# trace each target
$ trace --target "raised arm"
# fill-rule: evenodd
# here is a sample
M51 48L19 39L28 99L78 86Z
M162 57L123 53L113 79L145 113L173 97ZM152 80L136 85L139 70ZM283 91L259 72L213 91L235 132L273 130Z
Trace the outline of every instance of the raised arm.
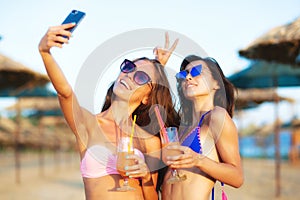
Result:
M79 122L83 120L83 113L81 108L79 105L72 88L63 73L61 69L55 60L50 51L51 47L57 47L62 48L63 44L68 43L68 39L72 34L68 31L65 30L72 27L76 24L69 23L71 24L67 24L56 26L50 27L39 43L39 51L42 58L48 75L54 87L57 92L61 107L67 122L77 137L77 130L75 126L75 122L74 113L76 113L76 121Z

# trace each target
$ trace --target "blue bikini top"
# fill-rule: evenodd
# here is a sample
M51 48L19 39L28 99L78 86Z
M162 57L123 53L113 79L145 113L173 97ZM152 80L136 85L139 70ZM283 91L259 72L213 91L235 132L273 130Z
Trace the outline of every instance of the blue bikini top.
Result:
M212 110L208 111L202 115L198 124L190 133L186 135L184 139L183 139L181 144L184 146L190 147L191 149L197 153L202 154L202 149L200 137L200 128L203 122L204 118L204 117ZM185 132L187 128L183 131Z

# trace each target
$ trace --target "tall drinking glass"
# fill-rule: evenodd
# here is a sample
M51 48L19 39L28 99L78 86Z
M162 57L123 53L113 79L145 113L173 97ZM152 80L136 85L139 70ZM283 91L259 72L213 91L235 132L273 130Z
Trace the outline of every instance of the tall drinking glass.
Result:
M117 191L131 191L136 189L130 186L128 181L129 177L127 176L126 175L126 171L124 170L125 166L135 165L133 164L135 164L133 159L126 159L126 156L134 153L132 144L130 144L130 138L128 137L121 137L119 142L118 143L117 162L117 170L123 178L124 180L124 185L119 188L117 188Z
M167 127L166 130L167 137L162 137L162 141L163 153L164 160L166 160L166 157L169 156L175 156L181 154L182 154L182 152L178 150L168 149L166 147L173 144L178 144L179 146L178 132L176 127ZM167 181L168 184L172 184L178 182L186 180L186 175L180 175L176 169L171 169L171 176Z

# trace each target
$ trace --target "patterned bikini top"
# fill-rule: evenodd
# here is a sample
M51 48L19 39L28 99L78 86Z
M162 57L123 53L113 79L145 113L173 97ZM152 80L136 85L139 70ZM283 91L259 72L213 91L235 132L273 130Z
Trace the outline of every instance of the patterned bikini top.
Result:
M191 149L197 153L202 154L202 149L200 137L200 128L203 122L204 118L204 117L212 110L208 111L202 115L198 124L190 133L186 135L184 139L183 139L181 144L184 146L190 147ZM187 129L187 127L184 131L184 134Z

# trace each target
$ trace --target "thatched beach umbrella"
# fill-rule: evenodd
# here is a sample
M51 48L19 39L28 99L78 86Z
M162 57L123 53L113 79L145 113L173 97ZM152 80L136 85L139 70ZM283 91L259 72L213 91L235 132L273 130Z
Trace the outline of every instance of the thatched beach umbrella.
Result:
M259 59L269 61L273 61L275 62L300 66L300 17L294 21L285 25L276 27L272 29L260 37L255 40L247 47L243 49L239 50L239 55L251 59Z
M14 96L15 93L24 89L27 89L47 84L50 81L47 75L42 74L34 71L15 61L3 55L0 55L0 96L4 97L7 96Z
M40 174L43 175L44 162L43 149L46 146L53 149L53 147L59 145L53 133L47 134L47 131L45 131L45 125L42 121L46 111L60 111L60 106L57 98L55 93L50 91L46 88L37 87L29 90L24 90L21 95L25 97L19 97L17 103L7 108L7 110L17 110L17 112L24 110L31 110L37 113L36 116L38 119L38 126L35 131L31 131L27 138L28 140L24 142L31 147L35 147L39 149L40 155L39 153L39 158ZM30 97L32 96L39 96L37 97ZM62 116L60 112L60 119ZM22 126L22 133L24 132ZM19 138L21 139L23 135Z
M245 109L249 108L253 108L265 102L274 102L276 98L280 101L287 101L291 103L295 103L295 100L291 98L281 96L277 94L277 92L272 89L238 89L236 94L235 95L236 100L235 101L235 106L237 110Z
M21 91L31 89L38 86L44 86L50 81L47 75L42 74L34 71L15 61L3 55L0 55L0 97L16 97ZM20 181L20 165L19 150L20 146L19 142L20 136L20 110L21 109L17 108L17 127L14 134L15 138L15 155L16 177L16 182L19 183Z
M14 134L17 127L16 123L12 120L8 118L4 117L1 117L0 120L0 142L5 146L13 146L14 144L14 138L13 134Z
M20 110L29 109L41 111L55 110L59 110L60 108L60 106L57 97L29 97L27 98L19 98L17 102L15 104L8 107L7 106L7 110L16 110L18 107L22 109Z
M44 144L43 139L43 132L44 126L48 125L49 120L44 123L45 122L43 118L47 118L47 117L51 116L51 118L56 117L59 119L55 120L51 119L53 123L61 124L61 118L63 118L60 108L60 106L57 97L53 97L52 96L48 97L26 97L18 98L18 100L14 105L7 107L7 110L18 110L16 109L25 110L29 110L33 112L31 113L35 113L30 117L37 117L39 122L38 126L39 130L37 132L39 141L32 145L38 146L42 146ZM49 145L49 143L46 144Z
M285 25L279 26L272 29L254 41L247 47L239 51L239 55L247 58L257 60L255 59L271 62L287 64L291 65L290 67L300 66L300 17L291 22ZM278 145L276 145L276 196L280 196L280 162L279 149ZM299 86L296 80L292 85L292 79L287 79L280 84L280 79L279 81L280 74L269 76L269 80L273 78L273 86L268 87L276 87L285 86L286 83L291 84L288 86ZM276 125L275 132L275 143L279 144L279 125ZM290 69L283 69L282 72L291 71Z
M276 89L279 87L293 87L300 86L300 68L295 68L290 65L284 64L280 64L272 62L260 61L254 61L250 66L245 69L230 76L228 79L238 88L248 89L253 88L271 88ZM280 159L280 146L279 139L280 125L277 123L275 123L274 131L275 135L275 168L276 190L276 197L280 196ZM279 120L279 115L278 106L279 100L278 96L274 96L275 108L275 112L276 122L280 121Z

